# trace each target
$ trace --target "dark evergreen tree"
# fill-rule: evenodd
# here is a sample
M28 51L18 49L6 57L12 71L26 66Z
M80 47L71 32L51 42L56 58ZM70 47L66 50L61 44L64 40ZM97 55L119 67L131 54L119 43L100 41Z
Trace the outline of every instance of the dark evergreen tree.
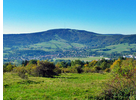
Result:
M30 62L26 60L24 62L23 60L21 64L25 66Z
M29 63L32 64L36 64L37 66L37 60L30 60Z

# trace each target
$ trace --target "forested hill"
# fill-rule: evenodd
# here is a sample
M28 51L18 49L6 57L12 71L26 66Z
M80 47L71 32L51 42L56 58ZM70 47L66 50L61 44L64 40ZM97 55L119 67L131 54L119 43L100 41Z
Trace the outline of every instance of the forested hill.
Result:
M131 35L107 34L100 34L92 32L84 31L84 30L66 29L51 29L53 30L43 31L45 32L40 32L25 34L4 34L3 37L3 43L4 47L10 47L14 46L29 45L44 42L48 42L52 40L60 40L69 43L78 43L83 44L89 46L97 46L95 47L101 46L112 45L122 43L130 43L128 44L136 43L136 35Z
M92 32L84 31L85 30L65 29L53 29L48 31L25 34L4 34L3 37L3 56L4 62L19 60L23 60L28 59L26 60L37 59L49 59L65 57L79 57L98 56L96 57L103 56L112 58L124 55L133 54L135 55L136 49L136 35L131 35L111 34L100 34Z

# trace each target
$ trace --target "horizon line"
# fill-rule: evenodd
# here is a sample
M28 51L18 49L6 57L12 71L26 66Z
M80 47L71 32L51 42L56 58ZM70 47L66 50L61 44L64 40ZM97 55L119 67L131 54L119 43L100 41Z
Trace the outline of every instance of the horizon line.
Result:
M10 35L14 34L12 35L17 34L15 35L22 34L32 34L36 33L49 31L52 30L57 30L61 29L66 30L74 30L85 31L99 34L108 35L116 35L114 34L121 35L136 35L136 33L132 34L134 33L130 34L126 34L120 33L100 33L86 30L82 29L84 30L80 29L77 29L69 28L57 28L53 29L50 29L42 31L38 31L28 32L14 33L3 33L3 35Z

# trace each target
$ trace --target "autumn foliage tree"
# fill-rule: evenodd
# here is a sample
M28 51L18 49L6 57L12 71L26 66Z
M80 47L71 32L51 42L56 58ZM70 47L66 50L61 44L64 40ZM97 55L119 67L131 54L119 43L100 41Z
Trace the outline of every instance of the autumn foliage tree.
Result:
M98 97L96 99L98 100L102 99L109 100L135 100L136 98L136 60L132 59L128 59L124 60L119 59L117 60L111 65L110 70L111 68L111 73L112 75L111 80L109 80L106 84L106 86L103 93Z

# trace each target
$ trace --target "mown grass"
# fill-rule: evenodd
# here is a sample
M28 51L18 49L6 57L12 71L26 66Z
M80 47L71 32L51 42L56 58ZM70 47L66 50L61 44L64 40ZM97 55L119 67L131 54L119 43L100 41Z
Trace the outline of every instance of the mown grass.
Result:
M3 99L6 100L47 100L89 100L100 94L102 91L102 82L106 81L108 80L110 75L108 73L104 74L94 73L84 73L80 74L74 73L61 74L61 75L54 78L33 77L29 77L29 79L27 80L22 79L14 73L4 73L3 78Z

